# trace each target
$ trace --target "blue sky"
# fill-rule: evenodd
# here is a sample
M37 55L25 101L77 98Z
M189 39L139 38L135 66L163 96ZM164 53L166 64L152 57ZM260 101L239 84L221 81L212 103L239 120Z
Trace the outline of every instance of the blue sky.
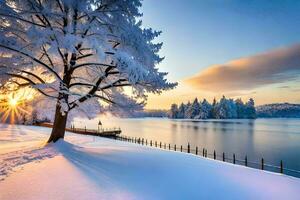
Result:
M172 103L186 102L196 97L200 99L206 98L210 100L226 95L227 97L247 99L251 97L255 99L257 104L280 102L287 102L300 103L300 58L300 52L298 53L300 42L300 1L266 0L251 0L245 1L237 0L144 0L141 10L144 14L143 18L143 25L164 32L157 40L164 43L161 53L166 58L160 66L160 70L169 72L169 80L179 82L178 88L170 92L166 92L159 96L150 95L147 108L167 108ZM224 86L216 84L221 76L224 82L227 82ZM227 71L228 79L222 77L222 70ZM241 76L235 83L231 79ZM206 80L211 80L211 84L206 84ZM251 85L254 80L258 83ZM239 84L245 87L238 88ZM156 106L159 101L161 106ZM253 80L248 76L254 76Z
M162 69L170 72L170 78L176 80L195 74L200 70L214 64L218 64L242 57L251 55L280 47L291 45L300 41L300 1L281 1L277 0L271 1L246 1L188 0L144 0L142 9L144 25L152 27L163 32L159 40L165 43L161 52L166 58L163 64L161 64Z

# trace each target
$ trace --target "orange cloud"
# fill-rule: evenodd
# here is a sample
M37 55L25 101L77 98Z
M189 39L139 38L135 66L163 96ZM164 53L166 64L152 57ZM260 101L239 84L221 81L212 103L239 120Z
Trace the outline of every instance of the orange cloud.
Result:
M291 47L274 50L260 54L231 61L225 64L213 65L207 68L196 75L183 81L196 89L218 92L223 92L254 89L259 87L276 83L281 83L298 79L300 76L300 43Z

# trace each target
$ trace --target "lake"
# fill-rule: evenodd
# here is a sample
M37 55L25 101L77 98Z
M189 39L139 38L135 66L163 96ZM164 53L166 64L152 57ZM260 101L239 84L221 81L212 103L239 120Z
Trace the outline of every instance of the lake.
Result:
M243 160L247 154L249 164L256 168L260 167L261 158L264 158L264 163L279 166L282 159L285 168L300 170L300 119L259 119L253 120L241 119L219 120L176 120L160 118L150 118L124 119L112 118L110 119L101 119L104 128L119 127L122 129L122 135L134 137L139 137L143 138L168 144L170 143L173 148L175 143L178 148L181 144L186 149L188 142L194 150L197 145L202 155L202 148L206 148L211 155L215 149L217 153L218 159L222 160L222 153L225 153L226 158L232 159L234 152L237 160ZM97 129L98 119L90 120L74 119L75 127L82 127L86 126L90 129ZM298 177L300 176L292 172L287 173ZM249 162L251 161L256 162L257 164Z

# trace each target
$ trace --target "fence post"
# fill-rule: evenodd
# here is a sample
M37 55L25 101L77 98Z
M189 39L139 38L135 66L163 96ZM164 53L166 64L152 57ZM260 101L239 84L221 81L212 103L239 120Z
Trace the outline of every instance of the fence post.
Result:
M182 153L182 144L180 150Z
M203 147L203 153L202 151L203 154L203 158L205 155L205 149Z
M169 151L171 147L170 148L170 142L168 148L169 146Z
M247 154L245 157L245 166L248 166Z
M214 149L214 161L216 158L216 151Z
M174 146L174 151L176 151L176 143Z
M235 159L235 154L233 154L233 164L235 164L236 158Z
M157 141L155 141L155 147L157 147Z
M152 140L150 140L150 146L152 146Z
M187 151L189 152L186 153L190 153L190 144L188 142L188 147Z
M205 149L205 157L207 157L207 149Z
M280 164L280 173L283 173L283 161L281 159Z
M144 138L142 138L142 145L144 145Z
M197 156L198 154L198 146L196 146L196 152L195 152Z
M222 159L224 163L225 161L225 155L224 151L222 155L223 159Z
M145 144L148 145L148 143L147 138Z
M261 169L264 170L264 159L262 157L261 162Z
M160 149L162 145L160 141Z

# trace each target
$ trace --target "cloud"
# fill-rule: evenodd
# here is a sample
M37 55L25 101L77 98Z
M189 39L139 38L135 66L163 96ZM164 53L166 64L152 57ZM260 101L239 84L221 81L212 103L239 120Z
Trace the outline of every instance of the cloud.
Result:
M244 90L248 90L271 84L280 83L296 80L300 75L300 43L291 47L278 49L260 54L231 61L227 63L218 65L213 65L207 68L196 75L183 81L197 89L206 90L216 92L220 92Z

